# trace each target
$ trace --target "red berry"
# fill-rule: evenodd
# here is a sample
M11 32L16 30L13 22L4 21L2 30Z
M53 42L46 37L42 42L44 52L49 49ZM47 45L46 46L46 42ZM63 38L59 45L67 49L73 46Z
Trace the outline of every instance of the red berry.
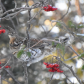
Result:
M52 11L54 11L54 9L52 7Z
M0 30L0 35L2 32L2 30Z
M49 65L46 65L46 68L50 68Z
M53 7L49 5L48 6L48 10L49 8L51 12Z
M4 67L6 68L11 68L11 67L7 65L7 66Z
M0 63L1 65L1 61Z
M61 73L63 73L62 69L60 72Z
M8 64L6 67L5 65L5 68L9 68Z
M54 64L54 67L59 67L59 64Z
M55 66L52 64L48 64L47 63L46 68L53 68Z
M58 69L57 72L60 72L60 69Z
M54 67L54 70L58 70L58 68Z
M2 29L2 33L5 33L5 29Z
M51 11L49 9L45 9L45 11Z
M48 7L43 7L44 10L48 9L46 8Z
M59 69L58 68L57 72L63 73L63 71Z
M1 24L0 26L1 28Z
M52 8L52 6L48 5L48 8Z
M9 68L11 68L10 65Z
M43 62L44 65L48 65L48 63Z
M0 68L1 70L1 65Z
M42 8L46 11L54 11L58 9L53 7L49 5L47 7L45 6Z
M58 9L56 8L51 9L54 11Z
M56 71L52 68L47 71L51 72L55 72Z
M53 68L54 66L54 64L49 64L50 68Z

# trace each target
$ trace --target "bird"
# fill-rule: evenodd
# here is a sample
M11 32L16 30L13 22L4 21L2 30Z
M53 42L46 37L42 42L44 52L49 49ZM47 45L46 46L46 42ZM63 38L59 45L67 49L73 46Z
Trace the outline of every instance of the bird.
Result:
M40 41L42 40L35 38L37 39L33 38L30 38L28 41L27 37L23 37L17 34L14 30L14 29L8 26L7 29L9 30L8 34L9 40L9 45L11 49L17 49L18 48L19 49L21 45L22 44L26 46L27 48L27 44L29 40L30 47L35 48L41 48L45 45L42 44L46 42Z
M67 46L71 45L74 41L74 36L72 34L68 33L67 32L64 36L60 36L59 38L59 42L66 44L66 46Z
M10 34L8 35L10 39L9 42L10 48L15 49L19 48L17 49L19 49L21 45L25 45L25 49L27 46L28 41L27 38L18 36L19 35ZM39 40L41 39L30 38L29 43L30 43L30 47L28 48L36 48L43 49L45 47L46 43L46 42ZM48 43L47 44L48 46Z
M19 35L18 36L18 32L17 34L14 29L8 26L9 34L8 32L9 42L9 47L12 49L19 49L17 50L21 49L22 45L25 45L25 50L26 48L33 49L37 48L42 50L47 49L46 46L50 46L51 44L52 47L56 47L57 46L52 46L52 43L49 42L44 39L45 40L43 40L39 38L31 38L27 39L27 37L23 37ZM27 43L29 43L29 47L28 48ZM6 29L7 29L7 28L6 27Z
M9 43L10 47L15 49L20 47L21 43L22 44L24 40L24 38L20 37L16 34L12 33L9 33L8 36L10 40L9 39Z
M7 28L9 40L9 45L11 49L15 49L19 48L21 44L23 44L26 40L26 38L19 35L16 31L17 30L15 30L11 27L9 26L4 27L6 30Z

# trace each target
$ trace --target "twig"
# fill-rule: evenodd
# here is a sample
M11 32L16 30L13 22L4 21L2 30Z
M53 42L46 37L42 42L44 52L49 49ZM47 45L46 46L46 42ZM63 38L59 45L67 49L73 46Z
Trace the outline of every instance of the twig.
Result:
M16 28L16 27L13 21L10 17L11 16L8 16L8 17L12 24L14 28L16 33L17 33ZM2 6L5 11L6 11L6 9L2 3L1 4ZM8 12L7 15L9 15L9 14Z
M19 84L21 83L17 81L10 70L9 69L5 69L4 67L4 69L11 77L17 84Z
M69 10L70 6L70 0L68 0L68 7L67 12L58 20L62 20L67 14Z
M29 23L41 12L42 8L31 18L29 18L31 19L27 21L27 24L31 24Z
M46 41L58 43L62 43L61 42L51 39L44 38L40 40L32 46L28 48L29 49L24 51L29 51L27 50L31 49L40 43ZM19 51L16 51L12 54L15 54Z
M52 29L47 32L48 35L53 28L52 23L52 22L56 22L63 19L67 14L69 10L70 5L70 1L68 0L68 7L67 11L61 18L56 21L52 20L51 23Z
M64 74L65 75L67 80L69 80L71 84L73 84L69 78Z
M27 48L31 47L30 46L30 36L29 35L30 23L28 23L28 26L26 30L27 38ZM28 22L31 18L31 10L28 10ZM29 7L28 2L28 0L26 0L26 4L28 8Z
M53 78L54 74L55 73L53 73L51 78L49 82L47 83L50 84Z
M11 57L10 57L6 64L0 68L2 69L8 64L11 59Z
M70 67L62 61L61 62L60 58L56 57L57 60L59 61L68 68L69 68L69 69L72 73L75 78L76 76L77 81L78 79L79 84L83 84L82 83L74 71L73 72L72 66Z
M52 19L51 24L54 22L57 22L63 25L62 29L65 30L66 27L66 31L69 33L73 34L74 36L74 34L64 22L57 20L53 20ZM64 29L64 27L65 27L65 28Z
M79 56L74 56L67 59L64 59L64 61L68 61L74 58L78 57Z
M34 7L33 5L29 7L23 7L15 8L8 10L3 13L1 17L7 14L8 14L9 14L9 16L12 14L12 16L13 14L14 16L17 11L17 14L19 10L20 12L26 10L31 10L42 6L42 3L36 3L36 5ZM11 13L10 15L9 13L11 12L14 12L14 14ZM6 19L4 18L0 18L1 19Z
M30 49L37 45L41 42L46 41L58 43L60 43L60 42L52 39L48 39L44 38L42 39L37 42L37 43L30 47Z
M2 80L1 71L0 74L0 84L2 84Z
M25 80L25 84L28 84L28 76L27 65L25 61L23 68L24 66L24 72Z
M71 46L67 46L79 57L80 56ZM84 59L82 57L81 59L84 61Z

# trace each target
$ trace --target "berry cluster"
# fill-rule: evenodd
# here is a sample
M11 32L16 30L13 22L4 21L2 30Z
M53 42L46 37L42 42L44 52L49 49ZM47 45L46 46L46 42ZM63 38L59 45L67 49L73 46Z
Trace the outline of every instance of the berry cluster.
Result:
M6 68L12 68L8 65L6 66L4 67Z
M56 72L63 73L63 71L61 69L60 71L59 64L51 64L43 62L44 65L46 65L46 68L50 68L49 71L50 72Z
M5 33L5 29L1 29L3 30L0 30L0 34L3 33Z
M46 11L54 11L58 9L49 5L48 6L44 6L43 9Z
M12 68L8 65L6 65L5 68ZM0 67L1 70L1 65ZM0 63L1 64L1 61Z
M0 35L2 33L5 33L5 29L1 29L0 31ZM1 28L1 24L0 26Z

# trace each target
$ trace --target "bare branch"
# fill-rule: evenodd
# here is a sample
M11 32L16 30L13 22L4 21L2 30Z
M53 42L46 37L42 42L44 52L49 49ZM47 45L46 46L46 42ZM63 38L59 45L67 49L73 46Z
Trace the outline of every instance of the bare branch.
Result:
M71 65L71 67L66 64L62 61L61 62L60 58L56 57L57 60L59 61L71 71L74 77L76 77L79 83L82 84L81 80L80 80L74 71L73 70Z

